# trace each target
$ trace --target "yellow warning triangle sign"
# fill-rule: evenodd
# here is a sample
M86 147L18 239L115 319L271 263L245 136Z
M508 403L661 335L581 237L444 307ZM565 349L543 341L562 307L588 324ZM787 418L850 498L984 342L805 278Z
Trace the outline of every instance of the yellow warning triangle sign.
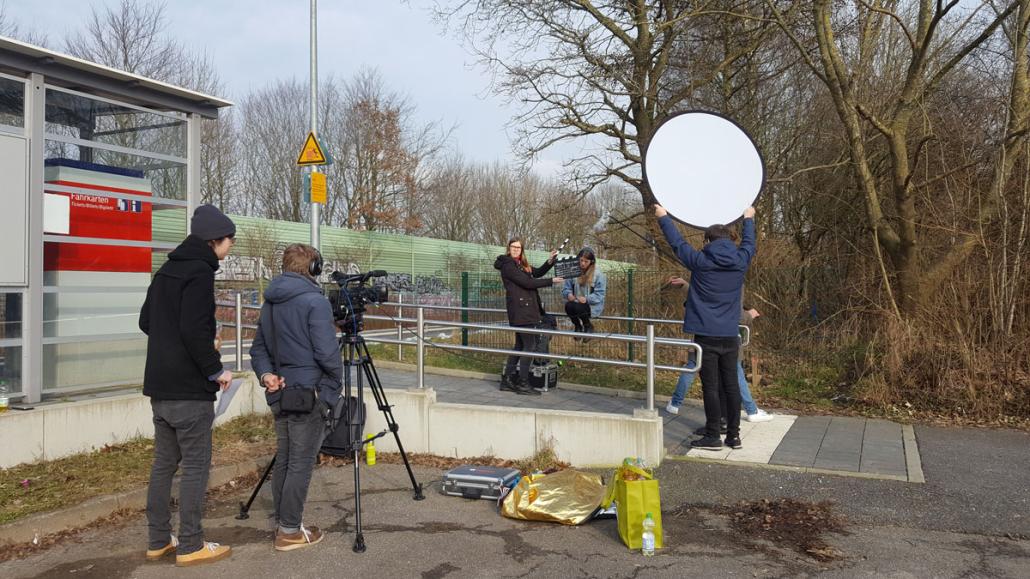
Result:
M320 165L324 165L329 163L328 159L321 146L317 140L313 132L309 132L307 138L298 158L297 163L298 166Z

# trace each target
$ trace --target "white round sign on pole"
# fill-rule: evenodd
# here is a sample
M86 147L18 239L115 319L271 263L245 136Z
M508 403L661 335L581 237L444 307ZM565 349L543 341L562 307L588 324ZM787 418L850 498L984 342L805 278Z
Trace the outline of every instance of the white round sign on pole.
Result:
M754 204L764 183L764 163L755 143L741 127L726 117L711 112L691 111L671 116L657 128L644 155L643 175L656 199L677 221L702 229L715 224L730 224L741 218L745 209Z

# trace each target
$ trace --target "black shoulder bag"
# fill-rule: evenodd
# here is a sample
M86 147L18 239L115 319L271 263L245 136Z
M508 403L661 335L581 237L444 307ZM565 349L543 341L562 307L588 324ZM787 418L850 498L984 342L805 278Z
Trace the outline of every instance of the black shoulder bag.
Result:
M300 385L286 385L280 390L281 396L279 401L281 413L310 413L315 408L317 397L314 389L305 388ZM269 319L271 326L271 346L273 353L275 365L274 369L277 375L281 376L281 366L278 352L276 330L274 319L274 305L269 304Z

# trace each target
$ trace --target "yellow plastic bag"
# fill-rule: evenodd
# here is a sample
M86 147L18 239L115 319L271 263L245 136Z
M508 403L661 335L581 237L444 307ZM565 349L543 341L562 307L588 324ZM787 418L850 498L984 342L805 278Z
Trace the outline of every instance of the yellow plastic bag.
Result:
M515 519L555 522L567 525L577 525L587 521L596 510L604 495L605 489L598 475L569 469L550 474L522 478L503 501L501 511L503 516Z
M655 548L663 548L663 538L659 483L650 472L629 464L625 464L616 470L609 483L602 506L606 508L614 501L617 505L618 530L621 538L630 549L639 550L642 544L643 521L649 512L655 523Z

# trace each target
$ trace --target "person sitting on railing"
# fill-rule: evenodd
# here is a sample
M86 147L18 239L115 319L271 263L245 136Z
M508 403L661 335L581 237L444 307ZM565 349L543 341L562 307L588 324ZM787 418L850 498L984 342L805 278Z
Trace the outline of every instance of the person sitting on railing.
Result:
M591 247L585 247L579 251L577 256L582 274L578 278L565 280L561 295L566 299L565 310L573 324L576 332L594 333L591 318L600 316L603 312L605 303L606 283L606 275L596 267L596 257Z
M555 284L561 284L565 281L562 277L542 278L553 265L558 251L552 251L549 259L539 267L532 268L525 256L523 239L516 236L509 240L506 253L497 257L493 266L500 272L505 289L506 308L509 325L515 327L535 327L540 323L545 313L537 289ZM500 389L518 394L540 395L529 384L529 368L532 356L519 356L513 355L508 358L502 374ZM514 351L532 352L537 349L538 334L518 332L515 339ZM514 374L516 362L518 365L518 375Z

